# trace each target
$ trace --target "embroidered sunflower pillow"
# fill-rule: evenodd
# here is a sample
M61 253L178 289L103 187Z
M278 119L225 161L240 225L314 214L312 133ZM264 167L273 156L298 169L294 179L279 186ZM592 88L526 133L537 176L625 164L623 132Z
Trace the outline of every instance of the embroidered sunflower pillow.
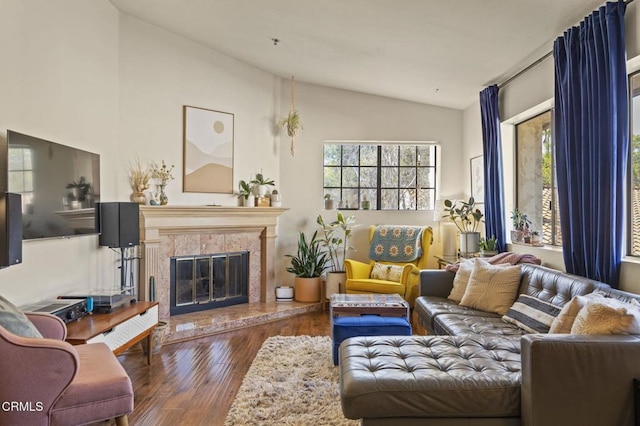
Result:
M402 276L403 266L395 265L389 265L381 263L375 262L370 277L373 279L377 279L389 281L400 282Z

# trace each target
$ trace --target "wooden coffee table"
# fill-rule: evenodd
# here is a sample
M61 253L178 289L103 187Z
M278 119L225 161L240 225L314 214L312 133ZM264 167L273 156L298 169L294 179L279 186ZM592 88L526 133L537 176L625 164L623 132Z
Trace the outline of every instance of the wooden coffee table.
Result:
M332 294L330 300L330 312L331 318L338 316L352 316L367 315L390 316L409 318L409 304L400 296L396 294Z

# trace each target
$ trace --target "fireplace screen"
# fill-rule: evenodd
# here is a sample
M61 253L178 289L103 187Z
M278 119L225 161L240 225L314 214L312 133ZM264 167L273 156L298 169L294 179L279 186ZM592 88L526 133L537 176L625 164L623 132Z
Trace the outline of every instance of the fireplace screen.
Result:
M247 289L248 277L248 252L231 253L175 257L171 258L171 315L178 314L249 302Z

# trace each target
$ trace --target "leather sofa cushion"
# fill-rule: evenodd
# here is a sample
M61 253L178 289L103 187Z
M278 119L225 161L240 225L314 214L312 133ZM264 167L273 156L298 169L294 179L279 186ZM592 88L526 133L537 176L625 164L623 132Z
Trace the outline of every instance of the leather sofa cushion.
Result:
M522 275L519 293L529 295L561 307L567 303L576 295L584 295L592 292L598 289L607 289L607 285L587 278L569 274L541 266L528 264L523 264L521 267Z
M506 323L500 316L494 314L491 316L468 316L456 314L443 314L436 317L434 323L434 331L440 335L465 336L480 334L493 337L500 336L503 338L512 338L517 340L527 332L513 324Z
M497 317L496 314L480 311L469 307L461 306L454 302L446 298L431 296L424 296L416 299L414 308L418 316L421 326L425 328L430 334L436 334L434 328L434 320L438 315L445 314L455 314L465 316L474 316Z
M410 417L507 417L520 415L520 345L519 340L478 336L472 338L451 336L391 336L387 337L359 337L348 339L340 345L340 389L343 412L347 418L354 419L404 416Z

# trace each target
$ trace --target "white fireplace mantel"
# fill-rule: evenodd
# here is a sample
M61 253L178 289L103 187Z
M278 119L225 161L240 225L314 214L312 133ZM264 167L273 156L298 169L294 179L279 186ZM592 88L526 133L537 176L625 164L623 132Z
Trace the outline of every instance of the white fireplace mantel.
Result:
M140 238L142 249L142 258L140 270L140 300L147 300L149 296L149 280L151 276L158 277L163 274L160 269L165 267L167 259L161 259L161 240L164 235L180 235L188 237L191 233L195 235L209 232L226 233L253 231L260 233L261 270L260 287L260 302L275 301L274 280L275 276L274 265L276 229L279 215L289 209L270 207L190 206L140 206Z

